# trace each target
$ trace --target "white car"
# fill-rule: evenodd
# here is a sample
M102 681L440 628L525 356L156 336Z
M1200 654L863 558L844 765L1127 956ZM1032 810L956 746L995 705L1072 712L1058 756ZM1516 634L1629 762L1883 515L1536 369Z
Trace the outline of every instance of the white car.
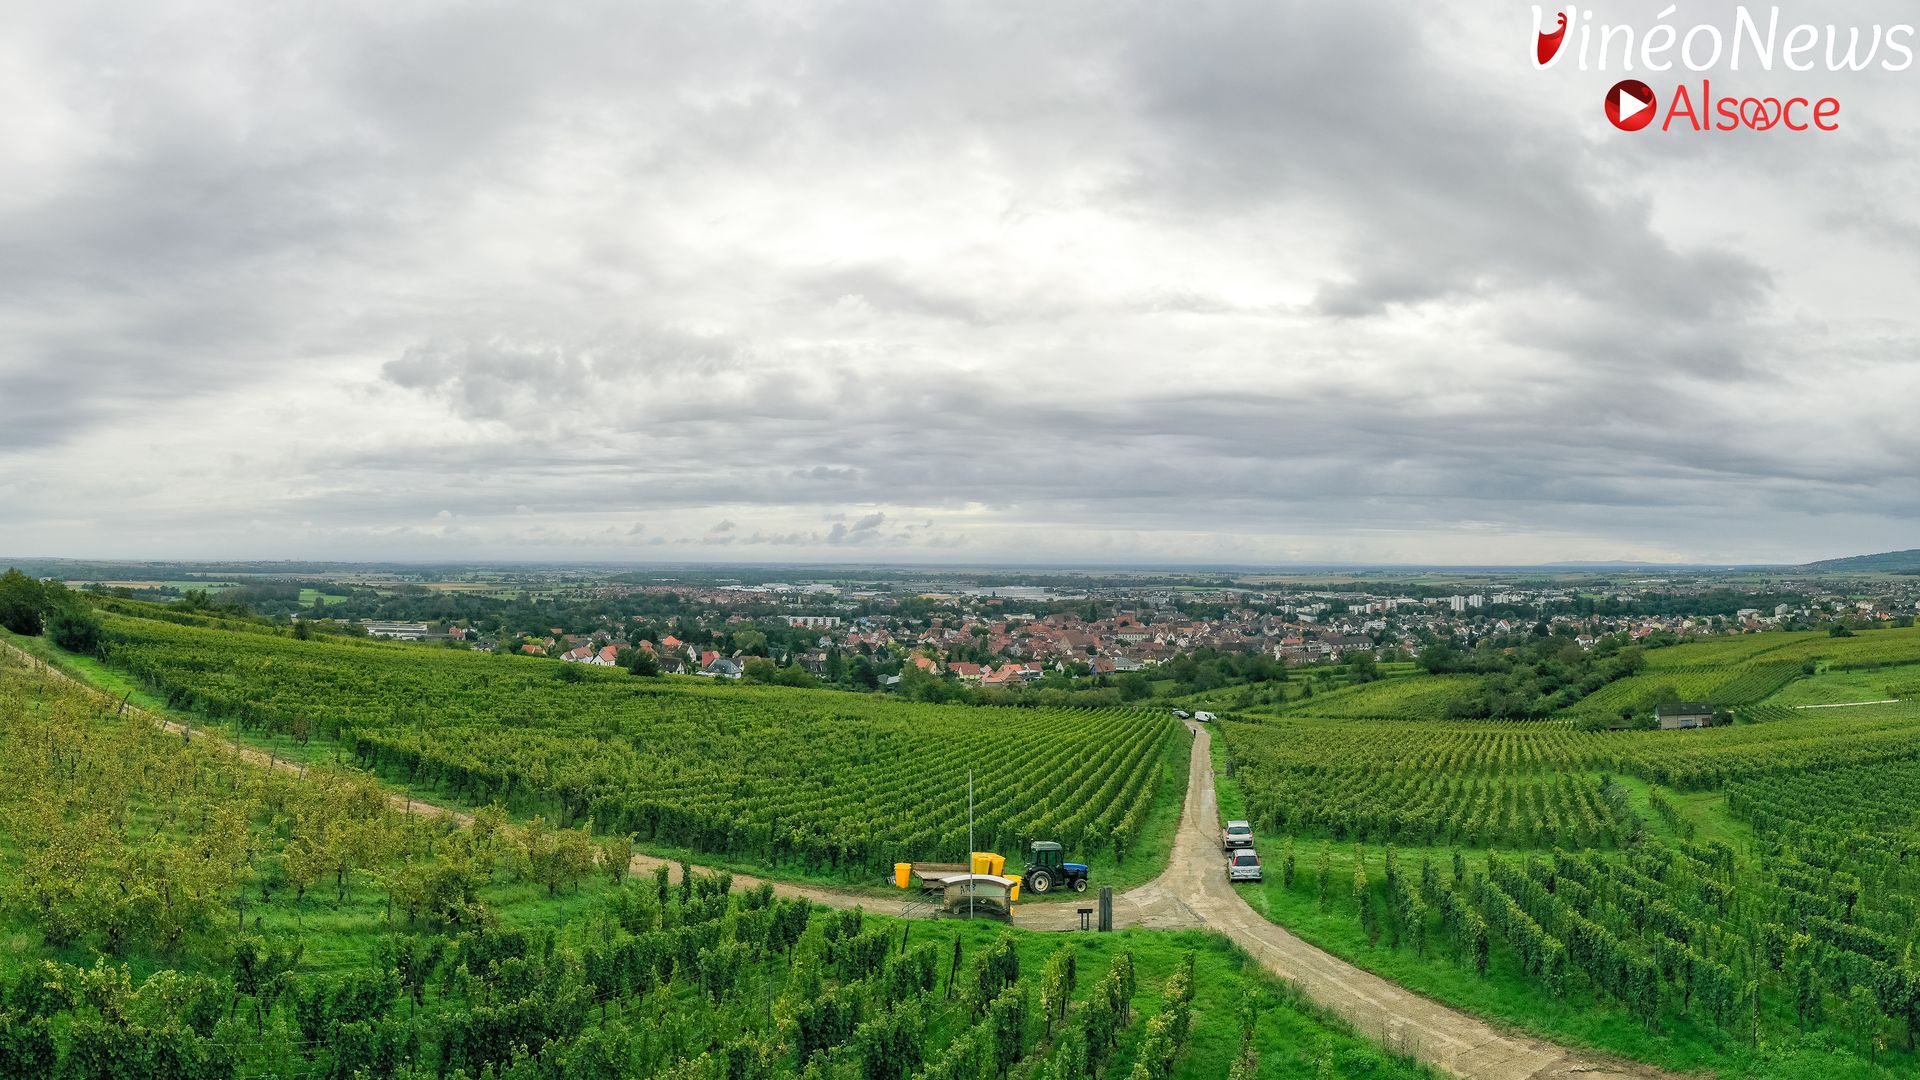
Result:
M1232 820L1227 822L1223 832L1223 850L1231 851L1235 849L1250 849L1254 844L1253 831L1249 822L1244 820Z
M1188 719L1191 714L1184 710L1178 709L1174 709L1171 714L1178 719Z
M1215 714L1207 711L1196 711L1193 715L1193 719L1199 722L1210 722L1215 720Z
M1241 848L1230 851L1227 857L1229 882L1253 881L1258 882L1263 880L1259 857L1252 848Z

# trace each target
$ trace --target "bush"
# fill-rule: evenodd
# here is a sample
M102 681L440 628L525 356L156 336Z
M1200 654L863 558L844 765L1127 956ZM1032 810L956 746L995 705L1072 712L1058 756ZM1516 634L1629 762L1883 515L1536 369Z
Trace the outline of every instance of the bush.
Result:
M58 607L45 619L45 633L56 645L67 651L92 655L97 652L102 632L101 624L89 610L76 605Z
M42 614L46 601L45 589L41 582L15 569L11 569L0 577L0 625L15 633L32 636L39 635L43 630Z

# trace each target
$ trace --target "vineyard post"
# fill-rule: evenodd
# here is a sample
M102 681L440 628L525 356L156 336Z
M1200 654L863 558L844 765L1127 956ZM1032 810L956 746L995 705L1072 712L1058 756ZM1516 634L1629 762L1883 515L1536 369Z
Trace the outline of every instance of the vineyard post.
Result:
M973 770L969 766L968 777L968 850L966 858L969 865L968 886L968 918L972 920L974 913L974 895L977 885L972 874L973 851L975 842L974 835L973 804Z

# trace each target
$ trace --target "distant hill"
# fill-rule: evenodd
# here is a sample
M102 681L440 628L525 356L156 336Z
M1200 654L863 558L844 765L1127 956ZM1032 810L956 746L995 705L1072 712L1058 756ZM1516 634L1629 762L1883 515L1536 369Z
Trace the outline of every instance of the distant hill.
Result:
M1920 549L1910 549L1902 551L1825 560L1809 563L1797 568L1802 571L1813 573L1920 573Z

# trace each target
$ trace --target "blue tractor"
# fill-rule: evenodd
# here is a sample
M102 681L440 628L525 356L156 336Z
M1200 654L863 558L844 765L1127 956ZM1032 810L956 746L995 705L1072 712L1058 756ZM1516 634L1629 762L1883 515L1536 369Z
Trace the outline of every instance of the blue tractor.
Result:
M1064 852L1060 843L1049 841L1033 841L1030 845L1030 854L1022 878L1024 889L1036 895L1048 893L1058 886L1077 892L1085 892L1089 884L1089 870L1088 865L1064 861Z

